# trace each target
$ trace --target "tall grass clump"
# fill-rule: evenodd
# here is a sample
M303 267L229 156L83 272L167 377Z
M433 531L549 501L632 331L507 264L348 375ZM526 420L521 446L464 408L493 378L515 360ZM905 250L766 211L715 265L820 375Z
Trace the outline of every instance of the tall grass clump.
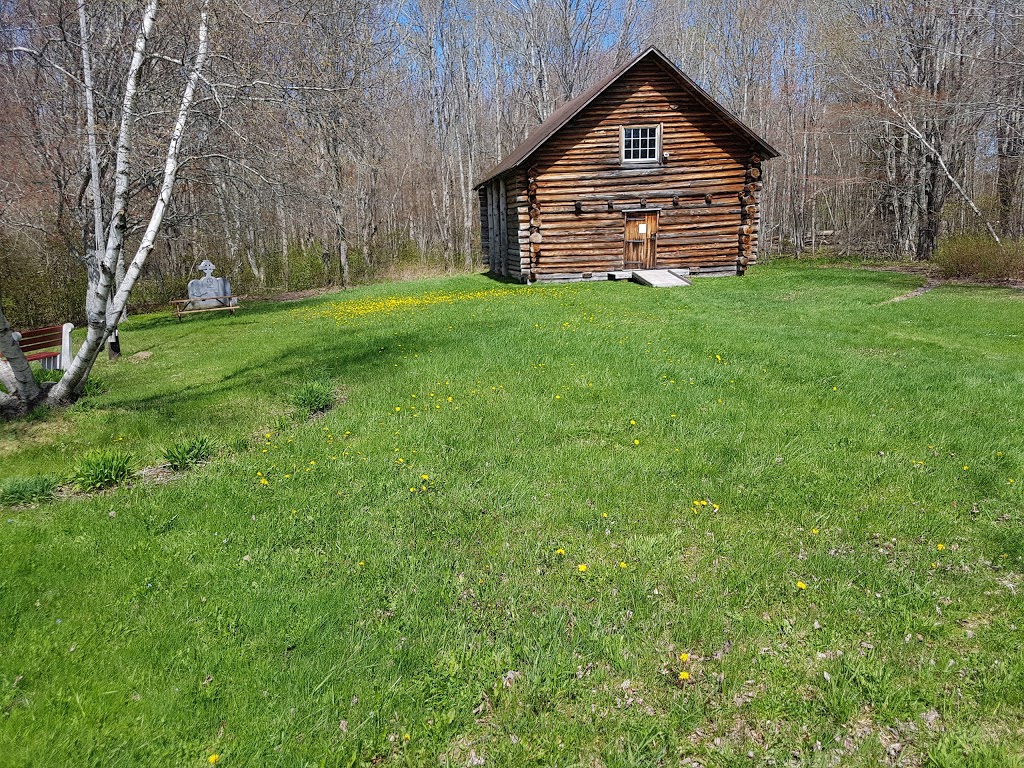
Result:
M0 483L0 506L18 506L36 503L50 500L59 484L56 478L49 476L33 476L29 477L12 477Z
M129 452L118 449L103 451L96 451L86 454L76 465L72 478L75 487L81 491L94 491L116 486L129 480L134 474L134 465L135 457Z
M292 393L292 403L299 411L308 416L329 410L334 403L334 394L332 386L328 381L306 381Z
M991 280L1002 279L1015 279L1024 277L1024 241L1004 240L1001 246L986 235L957 235L945 238L940 244L935 256L935 260L945 276L959 278L975 278Z
M210 458L216 452L216 445L211 438L201 435L192 435L182 439L165 449L164 457L172 470L177 471L188 469Z

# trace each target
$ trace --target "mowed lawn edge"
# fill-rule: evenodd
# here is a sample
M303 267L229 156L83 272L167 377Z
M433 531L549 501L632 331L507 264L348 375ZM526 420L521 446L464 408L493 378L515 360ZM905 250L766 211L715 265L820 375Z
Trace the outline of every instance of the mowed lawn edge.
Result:
M115 491L1 512L0 745L13 764L205 764L213 754L225 765L395 762L464 765L647 765L695 758L708 766L740 760L851 764L1005 765L1020 756L1024 662L1020 651L1021 490L1024 440L1014 420L1022 387L1019 292L947 286L898 304L883 303L921 284L918 278L857 270L768 265L741 279L702 280L687 289L658 291L622 283L520 288L477 276L370 288L304 302L248 306L234 318L134 317L125 332L127 359L96 367L106 389L64 413L0 428L4 476L67 472L85 449L118 445L150 466L184 433L210 434L221 448L211 462L161 483L139 481ZM295 411L291 394L305 381L328 382L338 398L334 409L310 421Z

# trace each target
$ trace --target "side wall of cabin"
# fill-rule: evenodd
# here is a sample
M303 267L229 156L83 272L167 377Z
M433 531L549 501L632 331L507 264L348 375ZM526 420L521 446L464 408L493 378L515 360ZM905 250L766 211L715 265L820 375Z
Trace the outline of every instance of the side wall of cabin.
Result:
M760 158L748 141L697 102L668 72L654 62L642 62L624 75L553 136L527 162L527 205L519 209L518 226L528 232L530 251L522 272L540 275L593 273L622 269L624 256L624 209L660 209L656 246L658 268L689 268L697 273L737 274L756 259L759 229ZM661 124L662 151L670 154L667 161L643 166L626 164L620 161L620 126Z
M491 274L524 280L521 258L524 242L528 249L528 232L524 235L520 227L519 210L525 199L525 174L520 171L512 171L486 183L478 190L481 216L481 244L485 261Z

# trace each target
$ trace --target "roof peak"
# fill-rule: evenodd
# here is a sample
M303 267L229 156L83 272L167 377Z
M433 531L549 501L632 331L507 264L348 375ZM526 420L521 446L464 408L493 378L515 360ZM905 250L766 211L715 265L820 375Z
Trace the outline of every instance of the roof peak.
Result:
M744 136L765 155L770 158L779 156L779 152L678 68L667 55L655 45L651 44L579 95L559 106L546 120L534 127L523 141L497 165L492 168L474 187L478 188L498 176L517 167L527 159L549 139L630 70L647 57L654 55L661 65L675 77L680 87L690 92L701 105L729 126L734 131Z

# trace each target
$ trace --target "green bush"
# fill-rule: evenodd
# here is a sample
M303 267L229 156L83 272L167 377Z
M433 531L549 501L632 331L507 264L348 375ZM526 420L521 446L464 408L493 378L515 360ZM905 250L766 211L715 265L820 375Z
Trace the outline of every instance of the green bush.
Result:
M134 474L134 457L131 453L118 449L92 452L85 455L76 466L72 479L76 488L82 491L93 491L115 486L129 480Z
M946 277L974 278L990 280L1007 279L1015 279L1024 276L1024 242L1004 240L1001 247L987 235L958 235L942 239L934 259Z
M48 476L34 476L32 477L15 477L9 478L0 484L0 505L15 506L31 504L50 500L59 484L56 478Z
M94 376L90 376L85 382L82 390L84 395L88 397L97 395L107 391L108 387L105 381L101 378Z
M33 365L32 370L33 376L37 383L52 382L58 382L62 376L64 372L60 370L45 369Z
M184 438L164 450L164 458L173 470L178 471L190 468L210 458L216 452L216 446L213 440L208 437L199 435L192 435Z
M328 410L334 404L334 390L328 382L320 381L307 381L298 388L292 395L292 404L305 414L310 415Z

